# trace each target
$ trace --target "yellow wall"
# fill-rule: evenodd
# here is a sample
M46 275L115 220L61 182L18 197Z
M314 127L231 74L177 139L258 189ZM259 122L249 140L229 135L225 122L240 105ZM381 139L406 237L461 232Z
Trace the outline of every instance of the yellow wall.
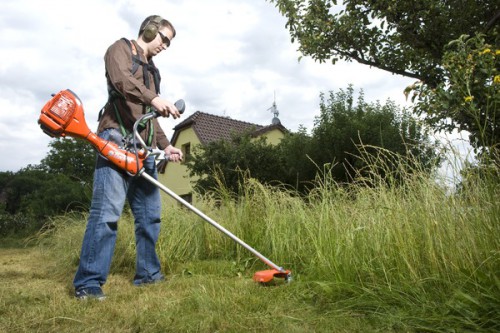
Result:
M283 132L277 129L274 129L270 131L263 134L267 139L267 143L270 144L275 145L279 144L279 143L284 136Z
M164 174L159 174L159 181L180 196L189 194L193 192L191 181L194 179L189 179L187 166L183 163L178 163L168 162ZM190 127L180 132L174 147L181 149L184 144L190 143L191 147L191 152L194 150L195 146L199 144L199 140L193 129ZM166 203L170 204L176 200L170 198L166 193L164 197ZM193 198L193 204L196 202L195 198Z

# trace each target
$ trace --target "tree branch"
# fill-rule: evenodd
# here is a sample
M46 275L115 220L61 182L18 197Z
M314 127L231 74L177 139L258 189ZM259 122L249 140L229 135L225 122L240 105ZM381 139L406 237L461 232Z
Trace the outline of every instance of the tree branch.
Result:
M347 58L353 59L362 64L370 66L399 75L417 79L423 81L423 77L417 74L403 70L399 70L385 66L375 61L368 60L364 58L359 56L353 52L348 52L342 51L338 49L333 48L334 51Z
M497 20L500 19L500 10L499 10L490 21L486 24L485 29L486 32L488 32L494 25Z

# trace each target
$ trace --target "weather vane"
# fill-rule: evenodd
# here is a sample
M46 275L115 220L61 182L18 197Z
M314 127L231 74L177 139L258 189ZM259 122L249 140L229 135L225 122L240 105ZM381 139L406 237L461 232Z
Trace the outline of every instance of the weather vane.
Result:
M280 121L278 117L279 116L279 112L277 108L276 101L276 94L274 91L274 101L272 107L271 107L267 109L272 111L271 112L274 116L272 122L274 124L280 123Z

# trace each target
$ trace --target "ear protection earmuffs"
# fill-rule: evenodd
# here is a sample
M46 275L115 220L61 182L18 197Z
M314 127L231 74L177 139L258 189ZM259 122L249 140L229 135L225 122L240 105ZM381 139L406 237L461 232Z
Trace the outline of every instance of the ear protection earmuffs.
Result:
M155 39L158 33L160 22L163 20L161 16L153 16L147 23L143 31L143 37L144 41L148 43Z

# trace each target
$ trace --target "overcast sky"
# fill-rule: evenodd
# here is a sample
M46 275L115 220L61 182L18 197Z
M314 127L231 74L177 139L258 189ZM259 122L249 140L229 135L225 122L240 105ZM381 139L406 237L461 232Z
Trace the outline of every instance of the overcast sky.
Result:
M337 91L353 84L356 92L363 88L366 102L385 101L389 98L402 107L409 105L403 94L404 88L413 83L414 79L402 77L355 63L316 63L309 58L298 59L297 45L291 43L289 33L285 27L285 19L272 4L265 0L142 0L138 1L122 0L3 0L0 15L0 150L1 156L0 171L16 171L30 164L38 164L48 151L49 137L42 132L37 123L41 108L50 98L51 94L70 87L81 99L85 110L87 124L94 131L97 126L97 113L107 100L103 56L108 46L121 37L136 38L139 25L147 15L158 14L168 19L176 26L177 34L170 47L154 59L162 74L162 96L173 101L183 97L187 106L184 118L199 110L205 112L262 125L270 124L273 116L270 110L275 97L282 125L294 132L301 125L312 129L315 116L319 114L319 92ZM161 119L162 126L169 137L173 134L172 129L180 120Z

